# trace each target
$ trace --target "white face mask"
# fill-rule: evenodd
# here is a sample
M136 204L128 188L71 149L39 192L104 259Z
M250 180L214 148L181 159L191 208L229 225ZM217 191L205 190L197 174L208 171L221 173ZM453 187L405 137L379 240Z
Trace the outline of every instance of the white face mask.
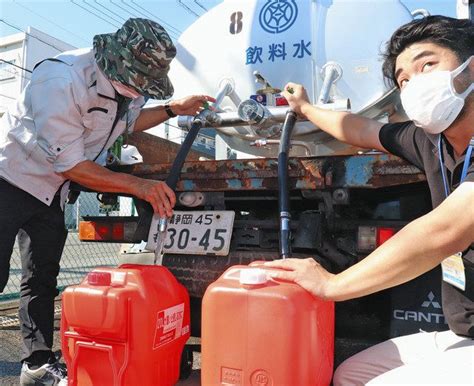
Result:
M126 86L120 82L113 80L110 81L116 91L123 96L128 98L135 99L141 96L142 95L130 87Z
M454 71L435 71L425 74L416 75L412 78L401 92L401 98L402 104L408 116L415 124L431 134L439 134L448 128L458 116L464 105L465 98L474 90L474 82L460 95L454 90L453 79L461 73L468 65L474 56L472 56Z

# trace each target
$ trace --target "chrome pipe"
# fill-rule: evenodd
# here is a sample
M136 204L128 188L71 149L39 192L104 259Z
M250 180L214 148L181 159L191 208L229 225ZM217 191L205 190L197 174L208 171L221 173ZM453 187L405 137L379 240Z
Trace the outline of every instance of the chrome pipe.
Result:
M330 93L332 85L336 83L342 76L342 70L341 66L337 63L333 62L327 62L320 71L323 77L323 84L321 88L320 94L318 98L318 104L327 104L330 98Z

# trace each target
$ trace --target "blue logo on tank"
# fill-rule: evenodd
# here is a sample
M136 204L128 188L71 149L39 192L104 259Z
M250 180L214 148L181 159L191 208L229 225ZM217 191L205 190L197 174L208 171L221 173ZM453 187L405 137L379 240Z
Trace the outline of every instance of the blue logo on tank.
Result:
M295 23L298 13L298 8L295 0L268 0L261 10L259 16L259 21L262 28L269 33L277 34L287 30Z

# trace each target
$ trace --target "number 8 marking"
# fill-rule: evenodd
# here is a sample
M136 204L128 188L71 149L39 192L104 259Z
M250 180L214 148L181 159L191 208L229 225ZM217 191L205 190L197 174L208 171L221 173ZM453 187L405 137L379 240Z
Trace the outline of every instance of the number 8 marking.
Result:
M231 14L230 20L231 20L230 26L230 30L229 28L231 34L237 34L241 32L242 30L242 20L243 16L242 12L238 11Z

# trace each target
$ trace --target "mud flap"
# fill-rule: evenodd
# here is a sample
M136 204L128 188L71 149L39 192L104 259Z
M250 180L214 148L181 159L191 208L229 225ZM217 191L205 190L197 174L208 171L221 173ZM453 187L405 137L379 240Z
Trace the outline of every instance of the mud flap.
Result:
M438 267L407 283L396 287L391 290L391 303L390 336L393 337L409 334L416 333L421 330L426 331L438 331L447 330L448 328L442 309L441 300L441 272L439 267Z

